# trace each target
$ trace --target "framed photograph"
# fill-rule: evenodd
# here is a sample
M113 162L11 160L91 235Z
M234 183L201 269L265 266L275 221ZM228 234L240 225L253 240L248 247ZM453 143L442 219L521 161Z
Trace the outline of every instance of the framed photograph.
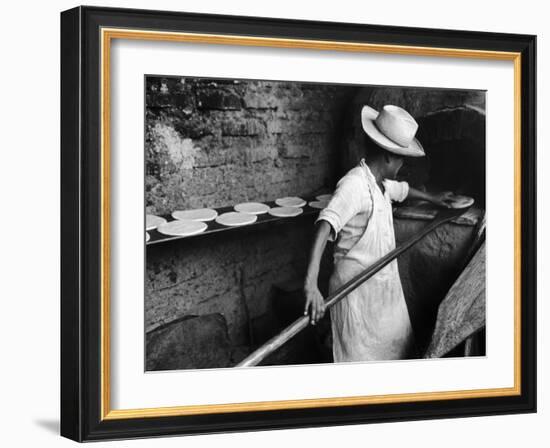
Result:
M76 441L536 412L536 271L535 36L119 9L80 7L61 13L61 255L61 434Z

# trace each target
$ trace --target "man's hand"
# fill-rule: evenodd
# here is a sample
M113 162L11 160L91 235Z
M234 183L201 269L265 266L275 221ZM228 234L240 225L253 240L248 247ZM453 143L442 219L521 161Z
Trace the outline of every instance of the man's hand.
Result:
M306 299L306 302L304 311L304 315L310 314L310 321L313 326L324 316L325 312L325 306L324 299L319 290L317 286L305 286L304 291Z
M453 202L454 193L449 191L439 193L430 195L430 201L436 205L446 208L450 208L451 206L452 200Z
M306 316L310 311L311 323L313 326L317 321L323 317L325 310L324 300L318 288L318 276L321 257L325 248L331 228L330 224L326 220L321 220L317 227L310 255L307 273L304 283L304 293L306 298L306 302L304 312Z

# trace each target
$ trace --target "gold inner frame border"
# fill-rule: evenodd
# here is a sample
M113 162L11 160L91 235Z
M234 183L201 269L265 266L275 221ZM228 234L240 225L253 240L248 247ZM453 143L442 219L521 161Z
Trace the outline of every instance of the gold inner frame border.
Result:
M408 402L512 396L521 394L521 178L521 53L464 49L348 42L298 39L254 37L246 36L153 31L134 29L101 28L101 149L101 245L101 334L100 345L101 367L100 377L101 393L100 420L126 419L277 410ZM110 132L110 51L112 39L120 39L266 47L373 53L513 61L514 65L514 370L514 387L449 391L395 394L252 402L126 409L111 409L110 328Z

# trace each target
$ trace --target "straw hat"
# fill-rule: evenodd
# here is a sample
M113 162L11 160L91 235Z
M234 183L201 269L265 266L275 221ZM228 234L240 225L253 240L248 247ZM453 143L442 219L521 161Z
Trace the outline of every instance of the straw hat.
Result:
M425 155L424 149L420 143L415 137L418 128L418 124L408 112L398 106L390 105L383 106L381 113L366 105L362 108L361 115L361 120L363 129L374 142L381 147L393 153L404 156L417 157L421 157Z

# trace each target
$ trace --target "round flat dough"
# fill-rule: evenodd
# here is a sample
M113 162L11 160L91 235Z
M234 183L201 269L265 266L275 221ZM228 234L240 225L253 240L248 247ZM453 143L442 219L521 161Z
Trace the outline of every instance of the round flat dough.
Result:
M327 201L310 201L308 205L313 208L319 209L323 209L327 207L328 203Z
M466 208L470 206L474 203L474 199L471 197L459 195L456 195L451 198L448 202L451 208L456 209Z
M297 216L304 212L302 208L294 207L274 207L269 210L269 214L273 216L280 217L292 217Z
M145 232L145 240L147 243L150 239L150 234L147 232Z
M297 197L282 197L284 198L279 198L275 200L275 202L278 206L283 207L302 207L306 205L306 201L301 198Z
M248 214L256 215L263 214L269 211L270 207L266 204L255 202L249 202L245 203L241 203L234 206L234 210L237 212Z
M208 225L205 223L200 221L182 220L176 220L160 225L157 229L157 231L165 235L174 236L189 236L201 233L207 229Z
M216 222L222 225L227 226L238 226L250 224L254 223L257 219L257 216L254 214L235 212L228 212L220 215L216 218Z
M167 222L164 218L154 215L147 214L146 217L146 230L148 231L153 230L159 226Z
M175 211L171 214L174 219L181 220L204 221L205 222L214 220L218 215L217 211L212 209L206 208L189 210L179 211Z
M322 194L317 196L316 197L317 201L324 202L329 202L332 197L332 194Z

